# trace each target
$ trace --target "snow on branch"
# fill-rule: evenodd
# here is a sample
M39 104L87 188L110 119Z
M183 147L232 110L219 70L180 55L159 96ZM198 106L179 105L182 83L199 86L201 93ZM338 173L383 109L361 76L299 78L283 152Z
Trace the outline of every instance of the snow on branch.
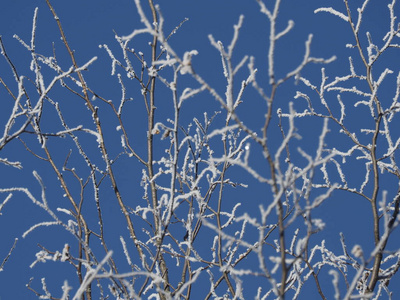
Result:
M327 12L331 14L335 15L347 22L349 22L349 18L347 16L340 12L336 10L331 7L322 7L315 10L314 9L314 13L323 12Z
M22 234L23 239L24 238L34 230L40 227L46 226L45 227L56 225L60 225L60 223L56 221L51 221L49 222L41 222L36 224L32 226L26 231Z
M18 169L22 169L23 167L22 168L22 163L18 161L12 162L7 159L9 158L0 158L0 163L2 163L6 165L14 167Z

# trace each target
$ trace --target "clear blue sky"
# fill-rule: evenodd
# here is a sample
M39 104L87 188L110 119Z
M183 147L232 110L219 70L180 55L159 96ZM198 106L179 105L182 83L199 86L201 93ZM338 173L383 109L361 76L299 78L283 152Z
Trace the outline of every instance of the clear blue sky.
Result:
M259 69L258 78L267 82L267 67L268 21L261 13L255 0L208 0L196 1L169 0L158 2L166 22L165 27L167 32L172 30L185 18L189 19L169 41L179 55L194 48L200 53L192 60L196 71L214 85L222 95L226 85L222 73L219 53L210 45L207 35L211 34L227 46L231 40L233 28L242 13L245 17L235 55L238 63L244 54L254 56ZM0 217L0 263L7 254L15 238L19 238L16 249L0 274L0 300L17 299L35 299L34 294L24 287L30 278L35 277L32 286L40 290L40 277L46 277L50 288L55 290L60 288L64 280L75 276L68 266L59 262L38 264L32 269L28 267L34 260L39 244L49 248L61 250L66 241L74 242L70 236L57 227L42 228L34 231L25 239L20 236L35 223L49 219L48 215L32 204L25 196L16 192L14 198L5 206ZM60 18L70 45L74 49L79 64L83 64L94 56L99 57L85 75L89 84L105 98L119 101L120 93L117 78L110 76L111 64L108 55L99 45L107 44L117 52L113 30L120 35L128 35L133 29L142 27L133 0L108 1L104 0L82 0L53 1L54 7ZM331 1L305 0L296 1L282 0L281 17L278 25L283 30L289 18L295 21L295 28L279 42L276 54L277 75L282 76L295 67L303 57L305 41L309 33L313 33L312 56L328 58L335 54L338 60L326 67L334 77L347 73L349 55L355 55L355 51L344 46L354 41L345 22L326 13L314 14L314 10L321 5L331 5L344 13L345 8L342 0ZM31 36L32 20L35 7L39 7L36 51L50 57L54 43L59 63L67 70L70 63L60 39L57 26L44 0L19 0L2 3L0 11L0 34L7 51L20 74L33 77L33 73L29 71L30 53L12 36L16 34L29 44ZM326 229L312 239L316 244L325 239L329 248L341 255L340 232L344 232L350 251L354 244L361 244L367 252L372 250L372 219L368 203L364 200L345 193L335 193L315 213L327 223ZM32 175L32 170L37 170L45 181L48 200L53 209L63 205L62 194L51 170L23 149L22 144L15 141L0 151L0 158L22 161L25 169L19 170L0 164L0 188L19 186L29 187L36 196L40 196L40 187ZM378 40L386 30L382 21L387 15L387 1L371 0L363 25ZM201 94L184 107L181 118L185 126L195 117L202 120L203 110L210 114L221 109L209 95ZM245 202L241 209L246 208L255 213L258 208L260 194L265 192L265 188L255 184L248 189L237 189L226 194L233 199L232 203ZM90 120L84 121L86 111L82 108L77 110L77 100L70 94L54 93L54 99L64 106L66 114L72 124L90 124ZM302 121L298 123L299 132L303 139L295 144L308 151L313 151L322 121L314 122ZM241 118L255 130L261 129L263 113L259 99L253 99L251 95L246 99L249 104L240 112ZM128 195L131 182L140 180L141 172L138 163L118 166L122 188ZM278 92L279 106L286 111L298 88L291 83ZM1 85L0 127L4 126L12 106L12 100ZM0 57L0 77L17 91L10 70L3 57ZM319 82L321 64L307 67L304 75ZM115 120L104 119L103 123L110 121L108 136L111 142L119 143ZM127 121L137 128L145 124L140 111L132 111L132 118ZM61 155L55 158L61 167L68 149L55 143L51 147ZM106 207L107 217L121 216L113 198ZM51 117L45 117L44 129L54 132L61 128ZM164 121L168 116L168 104L160 103L157 118ZM149 59L149 49L144 41L140 39L132 47L145 53ZM317 293L312 283L301 299L309 299ZM398 73L398 56L383 58L394 61L391 67ZM240 172L233 172L236 181L251 179ZM391 288L399 295L399 279L391 281ZM132 87L127 87L134 97L140 97L140 93ZM352 176L357 176L356 170L363 165L352 165ZM115 235L115 248L120 246L118 239L121 232ZM392 249L399 248L399 243L393 242L388 245ZM103 197L114 197L110 191L104 192ZM138 144L138 151L143 152L145 147ZM355 124L364 120L355 116ZM35 138L27 136L27 140L33 143ZM207 236L203 236L203 243L208 243ZM0 203L4 200L5 194L1 194ZM297 109L304 109L304 102ZM142 138L145 131L137 134ZM76 287L75 281L69 283ZM139 199L142 195L133 195ZM362 43L367 40L362 36Z

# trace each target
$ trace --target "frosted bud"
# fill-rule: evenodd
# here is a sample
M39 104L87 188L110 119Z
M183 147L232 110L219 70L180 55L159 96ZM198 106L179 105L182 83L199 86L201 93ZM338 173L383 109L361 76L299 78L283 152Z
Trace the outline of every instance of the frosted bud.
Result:
M352 250L351 252L354 256L358 258L363 257L363 251L360 245L355 245Z

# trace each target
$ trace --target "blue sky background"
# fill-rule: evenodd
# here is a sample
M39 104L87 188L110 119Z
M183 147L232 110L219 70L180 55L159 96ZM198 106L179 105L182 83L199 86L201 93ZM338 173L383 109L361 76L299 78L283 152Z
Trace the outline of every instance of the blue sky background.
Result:
M226 47L231 39L234 27L242 13L245 17L235 54L235 61L239 62L244 55L254 55L259 70L257 77L260 82L267 82L267 52L269 23L260 12L256 0L212 0L194 1L170 0L157 1L166 20L165 31L170 32L185 18L189 19L171 39L170 43L180 56L195 48L199 53L192 62L196 70L223 95L225 87L219 53L210 45L207 35L211 33L216 40L221 40ZM37 244L41 244L50 249L62 249L65 242L73 243L71 236L57 227L42 228L34 231L25 239L20 236L35 223L49 219L48 215L19 193L15 193L15 197L4 208L0 217L0 263L7 254L15 238L20 238L16 248L0 275L0 299L35 299L34 294L24 287L30 278L35 277L32 285L39 290L41 277L46 277L49 287L59 291L64 279L68 279L70 284L76 288L77 283L72 268L60 262L37 264L33 269L29 268L38 250ZM133 29L142 27L133 0L108 1L104 0L70 1L53 1L54 7L60 18L70 46L74 49L78 64L83 64L94 56L99 58L84 75L90 86L105 98L120 101L120 91L117 78L111 76L111 62L106 52L98 46L105 43L120 56L113 31L120 35L128 35ZM309 0L296 1L283 0L278 28L284 29L289 18L295 21L295 28L278 42L276 54L276 75L283 76L297 66L303 57L305 41L309 33L313 33L312 56L328 58L335 54L338 60L325 67L332 77L347 74L348 70L348 56L357 54L354 49L345 48L345 44L354 42L347 23L326 13L314 14L314 10L320 6L332 6L341 12L346 11L342 0L329 1ZM66 70L71 64L59 36L58 28L44 0L17 0L2 4L0 11L0 33L8 54L21 74L35 78L29 70L30 54L12 35L16 34L28 43L31 37L32 19L35 7L39 7L36 51L50 57L54 43L59 63ZM326 229L311 239L316 245L325 238L328 248L341 255L340 232L344 232L350 251L354 244L361 244L367 254L372 250L372 218L367 201L343 192L337 192L313 213L326 222ZM40 196L40 187L32 175L32 170L37 170L45 181L47 196L53 208L63 205L62 193L50 167L43 164L25 151L21 143L15 141L0 151L0 157L21 161L24 166L23 171L0 165L1 188L20 186L28 187L34 195ZM232 171L231 176L237 181L251 180L248 190L239 188L226 193L232 200L227 206L232 206L238 202L244 202L242 208L256 214L261 199L267 201L263 195L269 191L241 171ZM370 0L363 25L370 31L376 42L386 33L387 1ZM196 117L203 121L203 112L207 111L211 115L221 107L207 94L203 93L188 102L182 109L182 121L185 127ZM63 107L71 125L92 124L79 100L57 88L52 96ZM312 154L321 130L322 120L300 119L296 125L303 140L294 142L293 150L298 145ZM246 97L246 102L238 112L242 120L255 130L261 128L263 121L262 101L250 90ZM129 197L132 182L138 185L141 175L140 164L121 158L121 163L116 167L122 193ZM278 91L276 108L287 109L297 90L307 91L303 86L294 86L292 80ZM130 117L125 120L133 128L141 128L145 125L143 105L140 98L131 108ZM105 203L106 218L115 223L116 227L123 226L119 210L113 199ZM1 87L0 125L4 127L12 102L5 89ZM106 135L109 144L120 143L116 120L104 118L103 125L108 122ZM0 62L0 77L17 91L10 70L2 56ZM364 178L357 179L358 170L364 175L363 164L355 161L348 166L349 176L358 186ZM71 145L54 143L49 146L61 155L55 159L61 167ZM166 103L158 102L157 119L163 121L170 116L170 106L166 95ZM321 65L310 65L304 72L304 76L319 82ZM150 61L148 37L137 39L132 47L145 53ZM399 69L398 55L393 51L382 60L397 73ZM43 129L54 132L61 129L50 113L45 118ZM353 117L354 128L366 122L367 110L362 107ZM135 146L141 155L145 150L145 130L135 132L138 141ZM316 295L315 285L310 280L305 287L306 293L299 299L308 299ZM395 181L389 180L382 183L389 191L389 200L398 189ZM332 135L329 142L345 145L345 139L340 140L336 128L332 127ZM88 152L96 156L96 145L89 146L95 140L90 136L83 144L87 143ZM396 230L388 249L399 249L398 234ZM390 285L396 296L400 294L399 279L393 279ZM114 236L110 227L111 246L119 247L119 232ZM126 87L135 99L141 97L136 85ZM330 284L326 284L328 299L334 294ZM104 190L102 197L113 198L112 191ZM391 89L380 97L393 97L394 88ZM199 237L207 248L207 233ZM34 145L35 137L26 135L25 139ZM306 107L300 102L295 106L300 111ZM331 280L326 271L320 277ZM353 11L362 1L354 1ZM160 83L158 93L163 94L164 90ZM111 157L118 154L119 150L109 153ZM134 197L141 198L142 189ZM350 103L348 111L355 112ZM252 160L257 163L257 152ZM365 43L365 36L361 35L361 41ZM349 103L357 101L349 97ZM263 165L257 165L261 173ZM274 134L280 133L275 126ZM160 147L166 146L160 142Z

